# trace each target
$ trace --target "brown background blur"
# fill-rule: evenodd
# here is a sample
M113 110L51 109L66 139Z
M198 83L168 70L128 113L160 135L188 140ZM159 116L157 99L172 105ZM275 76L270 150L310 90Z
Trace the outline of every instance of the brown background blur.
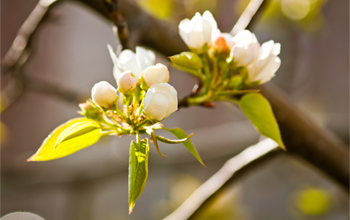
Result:
M46 162L26 162L49 133L60 124L78 115L79 106L48 95L31 92L27 92L21 99L1 115L3 126L1 130L1 216L14 211L27 211L35 213L48 220L161 219L177 207L195 188L218 170L227 159L259 140L259 135L236 106L218 103L215 109L204 109L197 107L181 109L163 122L168 128L180 127L189 133L196 132L192 139L208 168L202 167L182 145L161 145L161 151L169 158L162 158L151 148L148 180L132 214L128 216L127 186L128 147L132 137L108 137L93 146L62 159ZM331 130L345 143L349 144L349 0L332 1L310 0L272 0L267 11L254 30L261 43L271 39L282 44L281 66L272 82L285 91L300 108L321 125ZM286 155L282 156L259 168L237 183L216 202L203 219L250 219L255 220L306 219L345 220L349 218L348 205L348 194L318 171L304 162ZM88 94L95 82L106 80L115 85L112 73L112 65L106 45L111 44L115 49L117 45L110 23L79 4L63 3L51 13L34 38L32 56L24 68L24 72L31 77L52 82L62 87ZM173 1L140 0L144 9L175 26L182 18L192 17L196 10L203 12L206 8L212 11L221 31L230 31L247 1L220 0L212 1L207 0ZM1 58L7 52L19 28L38 1L34 0L1 0ZM196 80L190 76L171 67L170 83L178 90L179 98L188 94ZM317 212L312 214L309 207L303 203L305 195ZM170 65L167 59L157 53L157 61ZM310 197L310 190L316 190L319 194Z

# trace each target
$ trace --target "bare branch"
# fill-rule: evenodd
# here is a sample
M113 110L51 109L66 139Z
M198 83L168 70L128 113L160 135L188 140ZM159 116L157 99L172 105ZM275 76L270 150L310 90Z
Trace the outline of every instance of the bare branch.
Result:
M25 52L28 52L30 43L32 36L36 31L39 25L43 21L47 14L49 7L53 6L56 0L40 0L31 13L19 30L15 39L9 50L5 55L2 61L2 67L4 68L4 72L6 73L13 70L14 67L18 65L23 65L24 62L19 62L23 56L27 56Z
M267 0L251 0L248 5L247 7L242 14L235 25L234 26L230 33L233 35L237 34L240 30L249 29L250 29L251 24L253 23L256 18L258 14L257 12L263 10L261 10L265 4L266 4Z
M260 167L261 164L269 160L273 157L282 152L278 147L278 145L273 141L269 139L265 139L257 144L247 148L239 154L227 161L219 171L218 171L209 179L193 192L189 198L184 202L172 213L163 220L178 220L191 219L198 213L205 209L206 205L210 203L216 194L218 194L227 188L232 183L251 171L252 167Z

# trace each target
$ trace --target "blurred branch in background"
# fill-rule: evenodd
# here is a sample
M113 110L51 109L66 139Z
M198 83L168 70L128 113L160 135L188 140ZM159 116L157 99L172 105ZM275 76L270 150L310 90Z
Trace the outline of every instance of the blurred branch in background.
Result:
M258 16L258 12L259 14L263 11L262 10L267 3L269 1L265 0L251 0L246 8L241 15L231 31L230 34L233 35L237 34L240 30L247 29L251 29L251 27L254 22L254 20L256 20Z
M164 219L169 220L191 219L195 218L197 214L206 209L207 207L215 198L219 194L229 187L235 181L242 177L256 167L261 167L262 164L283 152L279 149L277 144L273 141L269 139L265 139L257 144L249 147L234 157L228 160L219 171L218 171L209 179L193 192L189 198L184 202L172 213Z
M110 19L114 24L116 28L117 35L119 39L122 49L130 49L129 37L128 28L126 23L123 18L119 9L119 0L104 0L104 3L109 13L109 17Z
M263 86L262 91L271 104L280 127L288 152L301 157L320 169L346 188L349 189L349 156L348 149L328 132L321 128L295 107L291 103L282 93L279 89L271 87ZM140 44L144 44L158 51L166 56L173 55L187 50L186 46L179 36L176 28L149 15L137 6L136 3L126 0L122 0L118 6L129 27L132 43L136 45ZM47 10L51 10L52 6L61 1L40 1L39 3L22 27L16 38L10 50L6 55L3 62L3 67L9 71L14 72L20 72L21 68L29 56L29 47L30 39L42 22L47 14ZM33 80L29 84L28 88L36 91L53 95L69 101L79 100L83 95L49 86L43 86L45 83ZM72 2L79 2L91 8L98 13L109 20L113 19L110 14L111 12L107 9L102 1L94 0L76 0ZM250 24L246 22L240 24L240 28ZM24 82L29 79L24 78ZM260 3L258 8L263 4ZM20 44L18 39L21 39Z

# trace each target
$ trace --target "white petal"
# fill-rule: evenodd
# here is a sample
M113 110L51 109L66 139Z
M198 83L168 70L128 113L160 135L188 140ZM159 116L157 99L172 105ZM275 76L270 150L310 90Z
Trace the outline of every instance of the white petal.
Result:
M130 70L135 76L137 78L139 77L142 71L140 67L138 66L136 58L136 54L130 50L126 49L127 50L123 50L118 57L122 70L125 71Z
M153 51L145 49L146 48L140 47L136 47L136 55L137 65L140 67L141 71L142 71L148 67L154 65L155 59L155 55Z
M188 46L199 50L199 49L203 48L202 47L205 43L205 39L204 39L202 31L192 31L188 36L188 42L187 44Z
M206 10L203 14L203 19L209 22L210 22L211 25L213 30L217 29L217 23L215 19L211 13L210 11Z
M271 56L268 60L268 61L264 67L261 71L259 75L258 80L260 80L260 84L262 84L269 81L274 75L275 77L275 72L277 71L280 66L281 62L280 58L276 56Z

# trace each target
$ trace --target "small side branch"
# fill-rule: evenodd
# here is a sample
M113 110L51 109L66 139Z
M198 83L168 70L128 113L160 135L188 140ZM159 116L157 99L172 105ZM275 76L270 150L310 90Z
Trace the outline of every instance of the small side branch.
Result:
M282 152L278 147L278 145L273 141L269 139L266 139L246 149L239 154L227 161L221 169L192 193L190 197L184 202L172 213L163 220L180 220L191 219L198 213L207 208L207 206L214 198L218 194L230 186L230 184L251 171L252 168L255 168Z

